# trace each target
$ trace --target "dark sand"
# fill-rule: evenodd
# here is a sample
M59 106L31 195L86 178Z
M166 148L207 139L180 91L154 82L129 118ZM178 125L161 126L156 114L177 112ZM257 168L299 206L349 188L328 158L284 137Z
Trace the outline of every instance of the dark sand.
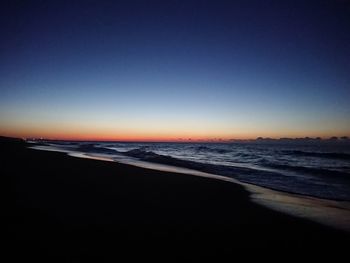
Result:
M5 262L14 262L19 259L51 262L56 261L62 262L111 261L126 257L143 259L150 258L160 259L164 262L187 259L213 259L226 258L237 259L237 254L244 254L247 258L264 255L279 259L278 252L282 250L286 253L281 260L305 253L316 256L331 255L335 261L342 254L346 254L350 239L348 233L328 228L315 223L278 213L250 202L248 193L239 185L200 177L149 170L121 164L70 157L62 153L38 151L26 148L26 143L1 140L1 177L5 203L2 209L5 230L2 238L4 242L2 257L10 255L12 259Z

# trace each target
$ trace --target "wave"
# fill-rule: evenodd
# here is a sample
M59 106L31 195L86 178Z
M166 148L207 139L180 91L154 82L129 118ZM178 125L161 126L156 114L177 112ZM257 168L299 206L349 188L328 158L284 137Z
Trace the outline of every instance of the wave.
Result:
M315 185L315 180L310 180L301 176L294 175L290 176L282 172L260 169L222 165L203 163L199 163L194 161L178 159L170 156L160 155L151 151L146 151L142 149L135 149L122 153L124 155L140 159L141 160L154 163L170 165L185 168L192 169L203 172L234 178L242 182L254 184L277 190L301 194L310 195L321 198L327 198L337 200L350 200L350 196L346 185L344 189L338 187L336 192L334 191L333 186L325 184L319 185ZM326 173L329 177L329 172Z
M234 167L222 165L217 165L198 162L193 161L189 160L184 160L165 155L161 155L149 150L148 151L149 147L145 146L127 151L120 151L106 147L97 147L93 144L86 144L78 146L77 150L82 152L91 153L103 154L118 155L118 156L122 155L139 159L140 160L153 163L169 165L174 166L196 170L204 172L230 176L237 174L249 174L253 173L252 169L239 167Z
M285 176L284 171L292 171L301 174L307 174L316 176L333 177L337 177L346 179L350 179L350 174L345 172L325 169L300 166L295 166L284 164L279 164L268 162L259 163L262 168L261 170L256 167L252 168L244 167L213 164L180 159L165 155L158 154L152 151L146 146L124 152L119 151L106 147L97 147L93 144L84 144L78 146L78 150L83 152L103 154L114 154L123 155L136 158L143 161L174 166L197 170L199 171L232 177L233 176L243 178L248 175L250 177L268 175L271 179L271 176L276 177ZM277 169L277 171L268 171L262 167Z
M266 158L258 162L258 165L251 168L247 167L222 165L218 164L213 164L180 159L165 155L158 154L150 150L150 147L144 146L124 152L104 146L92 143L85 143L83 144L75 144L75 150L86 153L90 153L114 155L123 155L136 158L148 162L176 166L225 176L234 177L240 177L240 179L246 180L245 176L251 177L268 175L269 177L284 176L285 178L285 171L290 171L302 174L332 178L336 177L350 180L350 174L346 172L330 169L319 168L300 166L294 166L286 164L279 164L267 161ZM331 158L350 158L350 154L340 153L331 153L309 152L297 150L290 151L289 149L288 154L323 157ZM229 150L215 148L204 146L196 146L195 148L199 151L209 151L223 153L229 152ZM250 154L240 152L235 154L238 157L242 158L242 160L256 158L259 156L253 156ZM277 169L275 170L267 171L264 167L268 168ZM65 149L68 145L60 146ZM67 148L67 150L71 150L71 148Z
M216 148L204 146L199 146L195 147L195 149L197 152L209 152L223 154L232 152L232 150Z
M103 147L96 147L95 144L82 144L77 146L76 150L88 153L92 153L107 154L115 154L119 152L117 151L109 148Z
M327 152L312 152L296 150L287 150L282 152L289 155L312 157L327 158L331 159L350 160L350 154L346 153Z
M192 169L204 172L216 174L226 176L233 177L231 176L239 177L243 177L247 175L260 175L258 176L270 175L268 176L274 175L283 176L275 172L244 167L232 166L205 163L188 160L184 160L164 155L160 155L151 151L147 151L142 149L135 149L125 152L118 152L121 154L132 157L137 158L143 161L169 165L175 166Z
M308 174L318 176L324 176L328 178L337 177L350 180L350 174L345 172L335 170L331 169L326 169L309 167L301 166L295 166L283 164L276 164L270 163L268 164L264 164L264 166L277 169L284 170L292 171L304 174Z

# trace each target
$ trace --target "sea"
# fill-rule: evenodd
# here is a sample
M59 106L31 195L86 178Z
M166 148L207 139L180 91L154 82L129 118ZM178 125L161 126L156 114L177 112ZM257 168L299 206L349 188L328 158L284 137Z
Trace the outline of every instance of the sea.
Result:
M60 141L41 141L40 143L32 141L34 148L42 150L62 151L74 156L107 160L155 169L167 167L173 170L183 168L219 176L223 178L234 179L238 181L279 191L331 200L350 201L350 144L337 142L331 143L322 142L318 143L261 143L257 142L241 143L155 143L147 142L143 143L135 142L104 142Z

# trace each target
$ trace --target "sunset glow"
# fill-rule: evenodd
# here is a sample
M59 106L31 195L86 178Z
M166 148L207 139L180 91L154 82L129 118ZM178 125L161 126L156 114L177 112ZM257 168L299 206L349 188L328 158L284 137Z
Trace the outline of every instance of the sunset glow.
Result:
M350 136L350 97L348 64L350 56L347 45L339 45L348 35L342 8L335 6L302 6L303 12L295 12L297 19L285 7L277 5L266 8L262 2L253 7L224 2L220 5L209 3L195 4L190 1L182 6L160 5L155 9L147 9L144 4L134 5L125 3L120 5L102 4L98 7L88 4L82 6L65 3L49 6L38 4L18 6L11 19L4 21L1 59L0 134L5 136L84 140L167 141L251 139L258 137L315 137ZM30 23L25 17L31 17Z
M1 176L5 203L2 208L4 258L11 258L13 262L85 262L91 260L98 262L117 262L124 258L144 262L160 259L164 262L189 260L218 262L228 259L233 262L246 257L247 251L261 255L295 255L304 259L306 255L323 258L325 253L337 262L347 257L350 233L350 0L0 0L0 124Z

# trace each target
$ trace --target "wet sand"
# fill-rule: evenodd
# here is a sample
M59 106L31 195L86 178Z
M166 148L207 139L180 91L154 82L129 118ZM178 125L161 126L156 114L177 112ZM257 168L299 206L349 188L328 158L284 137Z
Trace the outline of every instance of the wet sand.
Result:
M190 175L151 170L123 164L94 160L74 158L63 153L39 151L27 148L26 143L1 140L2 182L5 204L3 212L5 218L3 239L6 243L5 249L14 261L21 259L51 262L115 261L121 258L138 259L154 258L166 261L190 259L204 259L237 258L238 254L250 251L263 251L261 255L274 255L276 251L285 251L294 255L300 255L305 252L316 256L331 255L335 260L345 253L350 240L349 233L274 211L254 203L250 200L249 193L240 185L208 178L203 178Z

